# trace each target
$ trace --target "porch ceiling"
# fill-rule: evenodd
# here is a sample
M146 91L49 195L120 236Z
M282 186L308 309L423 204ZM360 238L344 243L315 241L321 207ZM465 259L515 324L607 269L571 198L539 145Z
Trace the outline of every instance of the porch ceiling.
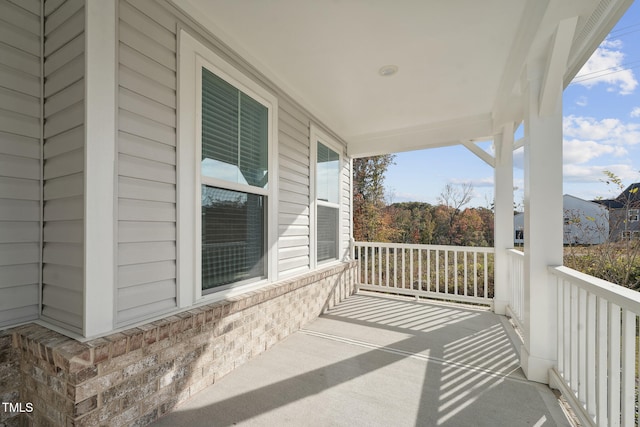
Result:
M571 35L568 65L561 73L566 86L631 2L627 0L463 0L441 1L407 0L400 2L365 0L322 1L312 0L172 0L282 89L349 144L350 155L358 156L452 144L469 139L490 136L506 121L521 121L520 77L528 63L544 69L554 45L553 37L562 19L577 17L577 29ZM379 75L379 69L387 65L398 66L397 74L387 77Z

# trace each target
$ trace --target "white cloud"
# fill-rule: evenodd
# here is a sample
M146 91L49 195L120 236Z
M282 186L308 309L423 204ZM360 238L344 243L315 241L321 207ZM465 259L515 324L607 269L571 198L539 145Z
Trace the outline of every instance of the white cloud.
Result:
M524 149L522 148L518 148L520 149L515 150L513 155L513 159L514 167L520 169L524 169Z
M581 107L584 107L588 105L588 101L586 97L585 96L581 96L576 100L575 104Z
M612 156L620 157L628 154L628 151L624 147L603 144L593 141L584 141L576 139L563 141L563 160L564 164L581 164L604 155L614 155Z
M636 182L638 179L638 172L631 165L625 164L615 164L603 166L599 165L585 165L565 164L563 168L564 182L583 183L588 183L603 182L606 177L604 173L605 170L611 171L616 175L624 182Z
M636 117L640 117L640 107L636 107L631 111L630 116L636 118Z
M449 183L458 185L463 184L471 184L475 188L489 187L494 188L494 178L491 176L488 177L471 179L461 179L455 178L449 179Z
M610 118L600 120L590 117L584 117L571 115L564 117L563 123L563 130L565 137L570 137L583 140L597 141L605 144L624 145L632 145L640 143L640 125L632 123L624 123L618 119Z
M574 83L590 88L597 84L602 83L609 85L608 91L616 91L623 95L631 94L637 86L638 82L635 77L632 70L624 69L623 64L625 55L622 51L622 42L619 40L604 40L578 73L574 79Z
M563 118L563 130L565 138L563 142L563 173L565 182L576 183L592 183L601 182L604 177L603 170L610 170L619 176L623 181L637 175L629 164L616 164L611 161L611 157L625 158L629 156L629 147L640 143L640 125L629 123L625 123L618 119L612 118L598 120L594 118L571 115ZM601 158L597 165L591 164L593 160Z

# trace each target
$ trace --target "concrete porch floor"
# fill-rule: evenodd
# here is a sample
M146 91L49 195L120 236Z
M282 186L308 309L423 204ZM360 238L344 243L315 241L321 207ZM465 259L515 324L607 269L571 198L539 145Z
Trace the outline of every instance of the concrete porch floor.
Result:
M154 426L372 426L570 426L553 392L547 386L526 381L518 363L519 357L511 335L513 331L505 318L486 310L433 302L422 302L362 292L353 296L268 351L234 371L157 421Z

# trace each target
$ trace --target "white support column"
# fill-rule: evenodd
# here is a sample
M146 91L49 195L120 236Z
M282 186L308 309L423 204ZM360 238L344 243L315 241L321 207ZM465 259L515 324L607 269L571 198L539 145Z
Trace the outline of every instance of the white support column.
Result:
M560 78L554 83L558 102L545 116L541 116L539 103L542 86L542 72L529 72L526 91L525 112L525 220L524 235L525 243L524 286L524 304L525 342L521 352L521 365L528 379L548 384L548 372L556 363L557 331L557 284L548 271L548 266L563 264L562 185L562 83Z
M101 0L85 2L85 188L85 249L84 306L84 336L89 337L112 331L114 325L115 263L114 247L115 235L114 189L116 134L115 108L116 96L116 0Z
M513 192L513 150L514 134L513 123L508 123L503 128L503 132L494 137L495 154L496 152L494 175L495 186L494 245L495 249L494 268L494 310L496 314L506 314L506 308L509 304L511 293L508 270L509 266L509 259L506 250L513 247L514 237Z

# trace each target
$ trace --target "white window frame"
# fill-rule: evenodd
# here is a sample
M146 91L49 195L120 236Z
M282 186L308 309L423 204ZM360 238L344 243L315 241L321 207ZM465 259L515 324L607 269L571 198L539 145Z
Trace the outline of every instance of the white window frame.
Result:
M628 212L628 218L629 222L636 222L639 220L640 214L640 209L629 209Z
M178 201L177 259L178 307L188 307L197 303L208 303L253 290L278 279L277 263L278 216L277 187L278 101L274 95L196 39L182 28L179 32L178 97L177 197ZM226 189L264 195L268 198L265 205L267 217L265 227L266 259L266 279L240 283L203 295L201 271L201 143L201 104L202 66L267 107L269 124L268 145L268 165L269 181L266 189L207 178L205 183Z
M344 165L344 147L335 140L321 130L316 125L310 124L310 162L311 168L310 181L311 185L310 194L311 203L310 216L310 245L311 263L312 269L323 266L341 262L341 258L343 255L344 246L342 229L343 207L342 199L343 195L343 183L342 176ZM339 196L338 211L337 238L337 258L323 261L318 261L317 252L317 236L318 232L317 225L317 209L318 205L322 205L336 208L336 204L317 200L317 143L319 142L336 152L339 156L339 188L338 192Z

